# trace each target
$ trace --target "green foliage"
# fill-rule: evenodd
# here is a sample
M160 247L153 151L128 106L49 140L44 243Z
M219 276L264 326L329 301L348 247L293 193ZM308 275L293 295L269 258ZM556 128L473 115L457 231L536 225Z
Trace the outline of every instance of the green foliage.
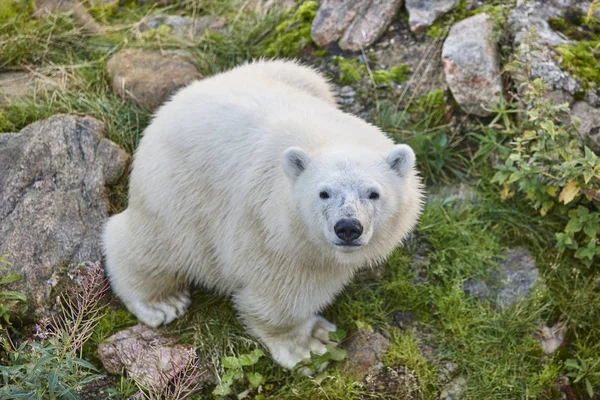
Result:
M567 376L573 379L573 383L575 384L581 381L585 384L586 391L590 398L594 398L594 390L590 379L595 377L598 381L600 377L600 358L594 359L569 359L564 362L565 367L567 371Z
M93 265L87 274L82 276L80 285L60 297L61 315L52 321L44 318L36 327L35 340L25 341L18 347L8 348L9 361L7 365L0 366L0 375L3 386L0 390L0 398L55 399L79 399L78 391L86 385L102 377L94 366L80 356L84 345L92 334L104 306L101 302L104 294L108 289L103 270L97 265Z
M561 65L568 71L574 75L582 79L584 83L584 87L588 87L590 83L600 84L600 41L581 41L574 44L566 44L558 46L557 50L560 54L562 58Z
M19 303L26 303L27 299L24 295L16 291L4 290L0 290L0 330L4 328L2 324L11 325L10 318L11 314ZM0 288L5 285L15 282L21 279L21 275L14 273L8 273L5 275L0 277ZM1 265L10 265L6 255L0 255L0 272L5 271L9 269Z
M571 125L562 121L568 121L568 105L557 105L546 100L546 85L539 79L528 84L526 94L529 103L534 106L529 110L521 128L523 134L514 139L510 153L506 157L504 165L498 166L498 170L492 181L503 185L502 198L510 198L517 192L524 194L542 215L551 214L559 218L567 215L569 219L562 232L556 232L558 250L575 249L575 257L590 265L600 254L600 248L597 244L597 237L600 218L600 158L586 146L582 145L579 135Z
M399 83L406 81L411 72L410 66L403 64L399 64L387 70L382 69L373 71L373 79L376 84L388 84L392 81Z
M311 24L316 15L319 4L315 1L307 1L302 3L293 15L277 26L272 37L266 41L264 51L264 56L271 57L286 57L291 58L299 56L307 45L312 43L311 34Z
M256 349L250 353L243 354L238 357L230 356L222 358L222 365L226 370L225 374L221 377L221 383L213 390L213 394L217 396L224 396L231 395L235 390L238 399L246 398L252 391L259 390L264 383L264 377L259 373L254 371L253 368L248 368L254 366L265 353L260 349Z
M352 85L360 80L366 75L367 71L366 67L358 58L354 58L348 59L340 56L332 57L332 61L336 63L339 67L340 71L339 80L340 84L345 85Z

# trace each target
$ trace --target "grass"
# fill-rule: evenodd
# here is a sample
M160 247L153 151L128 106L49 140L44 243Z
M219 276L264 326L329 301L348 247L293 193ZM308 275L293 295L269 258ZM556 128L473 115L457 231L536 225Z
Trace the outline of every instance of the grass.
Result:
M458 365L453 377L464 377L464 399L557 398L554 381L567 371L564 362L569 359L597 360L600 353L600 296L597 270L582 267L577 261L553 249L557 221L539 216L521 197L500 201L499 188L491 184L493 158L505 152L518 129L513 113L488 125L455 123L455 107L448 94L440 90L419 98L412 97L401 110L397 101L375 101L368 118L397 141L408 142L414 148L430 197L416 232L403 246L392 254L381 274L367 273L350 285L323 314L351 334L368 325L389 338L391 345L383 357L385 366L395 369L404 368L416 377L418 388L409 395L419 399L437 399L446 382L438 378L444 364L450 362ZM0 106L0 132L17 132L26 125L60 112L90 115L104 122L107 136L132 154L151 116L149 111L112 94L106 72L106 60L124 46L154 50L179 49L188 51L201 73L208 76L264 54L304 55L307 23L314 15L314 4L309 2L297 13L274 12L262 15L240 10L244 1L188 0L159 10L122 0L116 6L93 8L91 12L103 24L112 26L103 37L85 36L66 13L44 21L32 20L33 0L11 0L0 3L0 70L28 70L55 80L61 77L59 89ZM198 290L189 313L166 329L197 349L200 360L211 363L218 375L224 374L221 357L245 354L261 346L241 326L229 299ZM320 379L311 379L288 373L263 356L254 368L266 378L262 393L255 398L282 399L360 399L378 396L347 374L342 363L333 363ZM465 280L488 277L496 271L507 247L524 246L534 255L542 277L532 296L503 311L490 301L478 301L466 295L461 287ZM212 33L193 40L177 38L162 32L141 35L134 26L145 15L158 12L181 13L188 15L225 15L232 28L227 34ZM98 366L94 347L108 336L136 321L121 305L102 315L83 354ZM551 355L544 355L536 338L537 329L560 320L568 324L567 344ZM368 75L356 58L334 58L341 71L337 85L353 85ZM382 82L418 79L422 71L409 71L404 65L377 73ZM111 211L118 212L126 206L126 179L111 191ZM132 396L137 387L124 377L110 389L116 398ZM411 327L398 327L393 318L398 312L415 314L416 322ZM431 29L445 33L448 21L467 16L463 2L458 11ZM455 188L465 182L471 194L462 199ZM505 10L500 1L492 4L495 17L500 18ZM589 380L595 388L600 387L600 379L590 373ZM573 388L584 399L586 388L580 383ZM195 398L211 398L211 387Z

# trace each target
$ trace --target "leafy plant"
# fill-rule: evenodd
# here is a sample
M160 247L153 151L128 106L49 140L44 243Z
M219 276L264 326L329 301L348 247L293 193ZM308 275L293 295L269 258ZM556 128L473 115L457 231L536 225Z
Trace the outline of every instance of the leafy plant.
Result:
M60 297L61 315L53 320L45 319L38 324L32 340L24 342L17 347L13 345L9 355L9 365L0 366L1 380L4 386L0 390L0 398L47 399L79 399L78 391L86 385L102 377L94 366L82 358L82 348L91 335L104 306L101 301L109 286L98 263L92 266L87 274L81 277L80 284Z
M319 5L316 1L307 1L300 5L294 14L277 26L272 39L267 41L265 46L264 55L268 57L296 57L300 55L305 47L312 42L311 35L311 26Z
M16 304L20 302L25 303L27 300L26 296L16 291L2 290L0 293L0 329L3 329L3 320L6 325L10 325L10 315ZM0 287L17 281L22 277L18 274L14 273L8 273L4 276L0 277ZM10 265L5 254L4 256L0 256L0 265ZM4 267L0 267L0 271L8 271L8 268Z
M221 383L214 389L213 394L217 396L224 396L232 394L234 391L233 385L247 388L236 395L238 399L246 398L252 391L260 388L264 382L264 378L260 373L253 371L248 371L249 367L254 366L263 355L264 357L264 353L261 349L256 349L250 353L243 354L238 357L233 356L223 357L222 364L226 371L221 379Z
M558 250L575 249L575 257L590 265L600 254L600 247L597 242L598 227L600 222L600 158L586 146L583 145L573 125L569 123L568 108L566 104L557 105L546 100L547 87L542 80L538 79L527 84L525 94L526 102L533 106L527 111L526 118L521 127L523 134L512 141L512 148L503 165L498 166L492 181L503 185L502 194L503 199L512 197L517 192L524 194L542 215L553 213L558 219L568 214L568 219L562 232L556 232Z
M579 359L567 359L564 363L568 377L573 378L573 383L577 383L583 381L585 385L586 391L590 398L594 398L594 390L590 378L593 377L600 377L600 359L590 360L577 358Z

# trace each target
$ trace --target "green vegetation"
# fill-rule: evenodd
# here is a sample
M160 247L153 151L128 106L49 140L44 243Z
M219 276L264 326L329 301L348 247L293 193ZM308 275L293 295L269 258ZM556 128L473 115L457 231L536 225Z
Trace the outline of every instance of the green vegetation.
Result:
M312 42L311 35L311 25L317 11L319 4L315 1L307 1L300 5L292 17L287 19L277 26L274 34L271 39L265 42L265 46L264 55L268 57L284 57L291 58L300 56L306 46Z
M400 64L390 68L389 70L379 70L373 71L373 79L376 84L381 84L383 83L388 84L392 81L399 83L401 83L407 80L411 72L410 66L404 64Z
M600 40L595 42L587 41L581 41L573 45L566 44L558 46L557 50L562 57L562 61L561 65L569 72L583 80L585 88L589 87L590 82L600 86Z
M2 290L2 286L4 286L22 279L19 274L12 273L8 273L8 268L2 266L5 265L10 265L6 255L0 255L0 272L7 271L6 275L0 276L0 331L4 328L3 324L7 325L11 325L10 319L20 302L21 303L26 303L27 299L24 295L18 292L10 290Z

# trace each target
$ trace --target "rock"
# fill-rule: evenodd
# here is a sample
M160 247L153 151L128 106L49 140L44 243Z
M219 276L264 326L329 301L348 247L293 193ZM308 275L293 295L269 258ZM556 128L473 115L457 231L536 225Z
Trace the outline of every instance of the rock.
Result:
M46 316L52 304L51 297L52 287L58 282L60 269L81 263L93 263L101 260L100 235L103 223L108 216L108 204L105 191L106 186L115 184L125 170L129 156L119 147L104 137L103 124L94 118L65 115L58 115L29 125L18 134L0 134L0 231L0 254L7 254L11 262L10 271L21 274L22 279L12 284L9 288L27 294L31 308L39 316Z
M37 0L35 7L36 9L33 15L37 18L46 18L50 15L71 12L76 23L88 32L96 35L100 35L104 33L104 28L97 22L94 19L80 2L76 0Z
M321 5L313 22L311 30L311 37L318 46L326 46L339 40L339 47L344 50L358 51L374 43L387 28L402 5L403 0L389 0L371 1L349 0L345 1L335 0L324 0Z
M189 368L195 357L195 350L190 346L176 344L173 339L163 337L157 332L141 324L132 327L112 335L98 346L98 356L107 372L111 374L122 374L126 372L128 376L139 382L145 387L160 389L165 387L176 377ZM205 367L196 366L204 371L195 371L201 381L205 383L214 383L214 375Z
M485 281L481 280L475 280L469 279L463 283L463 290L466 294L479 300L487 300L490 295L490 291Z
M273 10L288 10L293 9L296 5L296 0L250 0L247 8L256 12L264 15Z
M367 9L357 15L342 36L339 42L339 47L344 50L354 51L358 51L374 43L383 33L388 27L392 20L396 15L402 5L403 0L381 0L379 1L372 1Z
M489 116L489 112L483 109L482 105L490 103L497 103L502 91L502 87L500 67L500 57L498 48L493 38L494 23L486 13L482 13L461 21L452 27L443 45L442 55L446 80L456 101L466 113L482 116Z
M458 376L442 389L439 399L442 400L458 400L462 399L462 396L466 382L466 379L462 376Z
M554 352L563 344L567 330L567 324L562 322L558 322L551 327L544 326L538 330L538 339L542 346L543 352L546 354L550 354Z
M416 323L417 319L417 315L411 312L407 312L397 311L394 315L394 324L402 330L406 330L407 328L412 327Z
M345 365L351 375L361 380L370 375L376 374L383 366L381 361L383 355L388 349L390 344L389 340L379 333L361 329L354 334L346 341L345 345L347 352L347 360Z
M592 107L587 103L583 101L578 101L573 106L571 110L571 116L575 118L579 121L578 131L585 137L589 137L595 150L600 150L600 109Z
M432 25L435 21L458 5L458 0L405 0L405 6L409 14L409 23L410 27L413 32L419 32Z
M184 57L174 54L132 49L126 49L118 52L108 61L107 70L112 82L112 88L115 93L125 97L129 97L150 110L154 110L180 88L202 77L193 64Z
M422 398L422 391L417 378L414 372L404 366L400 366L396 368L384 367L378 370L375 374L369 375L365 378L365 382L364 386L367 391L374 395L373 398L384 399L391 399L414 400Z
M320 46L326 46L337 41L356 16L360 13L369 5L370 1L352 0L324 0L321 4L313 21L311 29L311 36L314 42Z
M171 27L173 35L190 38L191 39L201 36L209 32L221 32L225 26L226 20L224 17L215 18L209 15L196 18L174 15L159 14L147 17L141 21L139 28L141 32L152 29L156 29L163 25Z
M55 90L64 88L66 85L66 76L62 74L54 74L50 76L45 76L37 74L24 72L6 72L0 74L0 105L7 102L11 99L33 97L39 94L46 95Z
M500 263L500 276L501 288L498 293L496 303L502 308L507 308L528 297L531 293L539 278L539 272L534 259L526 249L522 248L508 249L506 255L506 260Z
M458 364L451 362L447 361L445 362L441 362L438 366L438 378L440 383L445 384L449 383L454 376L458 370Z

